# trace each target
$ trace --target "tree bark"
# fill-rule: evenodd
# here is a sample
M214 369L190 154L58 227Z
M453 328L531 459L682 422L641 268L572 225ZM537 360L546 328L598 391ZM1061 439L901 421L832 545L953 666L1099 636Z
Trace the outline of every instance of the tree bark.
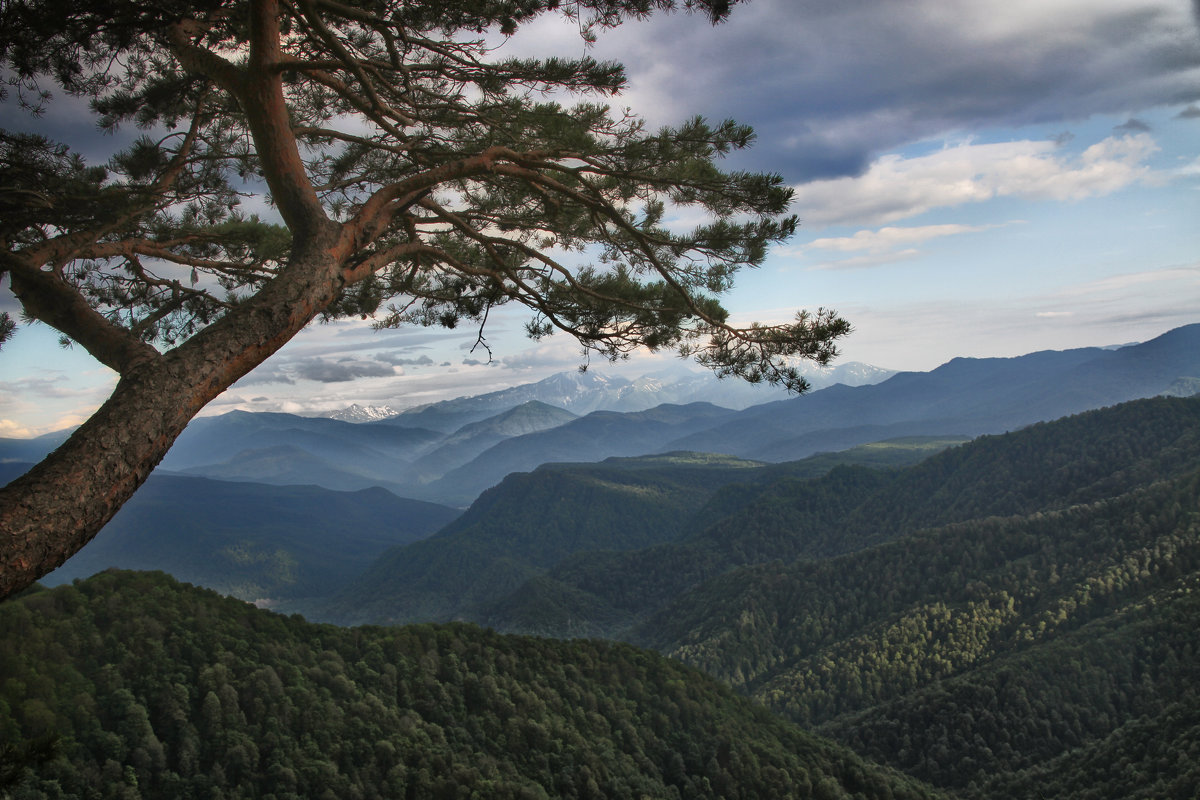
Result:
M288 266L256 295L173 351L132 366L122 377L108 401L60 447L24 475L0 490L0 599L22 589L61 564L91 540L146 479L193 417L211 400L275 352L336 298L343 285L339 226L329 221L308 235L296 239Z

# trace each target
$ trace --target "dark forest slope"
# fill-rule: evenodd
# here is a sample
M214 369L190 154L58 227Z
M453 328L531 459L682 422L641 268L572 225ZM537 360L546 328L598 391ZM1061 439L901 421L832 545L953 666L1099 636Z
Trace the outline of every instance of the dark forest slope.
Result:
M968 797L1194 797L1200 671L1196 666L1200 599L1200 399L1136 402L959 448L899 474L840 519L842 531L859 543L864 508L887 535L852 550L744 566L698 583L633 632L631 638L701 667L791 718L877 759Z
M498 486L486 491L462 516L428 539L387 551L362 575L316 613L319 618L345 623L431 621L470 618L477 608L489 607L529 579L574 553L589 550L636 550L678 537L692 511L703 504L716 488L754 470L757 464L736 459L698 454L676 454L642 459L618 459L600 464L548 465L532 472L511 475Z
M37 591L0 606L0 742L0 776L16 776L19 798L319 798L323 797L498 798L933 798L915 781L869 764L843 748L805 734L691 669L625 645L504 637L469 626L342 630L275 615L153 573L105 573L73 586ZM44 746L47 737L58 736L58 757L46 760Z
M485 622L501 629L555 634L628 635L627 627L646 620L691 589L739 567L778 561L820 560L880 544L928 528L999 516L1034 515L1113 497L1200 466L1200 399L1161 398L1134 402L1037 425L1007 435L985 437L942 452L906 469L888 472L843 465L816 479L787 478L723 487L694 518L703 524L676 541L635 552L583 553L563 561L538 580L494 607ZM652 622L642 640L664 648L684 634L663 633L691 615L686 609L665 611L666 628Z
M444 506L399 497L379 487L344 493L313 486L280 486L155 474L89 544L46 579L51 585L89 576L108 567L164 570L181 580L197 583L247 600L264 599L278 600L323 596L350 581L389 548L423 539L453 519L459 512Z

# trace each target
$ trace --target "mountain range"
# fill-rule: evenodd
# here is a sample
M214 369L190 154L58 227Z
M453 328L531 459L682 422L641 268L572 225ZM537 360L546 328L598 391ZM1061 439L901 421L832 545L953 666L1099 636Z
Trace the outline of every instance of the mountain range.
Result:
M1132 399L1166 393L1187 394L1200 387L1200 325L1190 325L1143 343L1113 349L1095 348L1040 352L1014 358L955 359L932 371L899 373L876 383L838 384L798 397L737 409L722 406L712 391L741 385L687 373L628 381L594 372L561 373L536 383L474 397L446 401L363 423L281 414L237 412L194 420L164 460L159 470L220 479L287 485L313 484L341 491L379 486L404 496L463 508L509 474L552 462L598 461L609 457L680 451L720 453L757 461L782 462L871 442L907 436L969 436L1013 430L1032 423ZM0 460L34 460L56 445L62 433L36 440L0 440ZM827 375L869 381L887 375L883 370L854 364Z
M1200 742L1194 628L1200 608L1200 403L1200 397L1134 401L940 449L912 466L879 470L848 463L758 465L731 460L689 463L683 456L548 467L510 477L439 535L388 553L337 600L340 608L413 609L412 579L433 605L452 595L468 599L450 612L500 629L563 636L615 637L666 653L718 677L778 713L956 796L1000 800L1058 787L1046 797L1185 797L1200 771L1183 753ZM633 498L654 494L668 525L632 523L648 513ZM519 579L520 566L529 575L505 593L502 576ZM577 541L553 551L573 531L596 546ZM450 545L441 559L427 557L438 543Z
M221 456L238 444L281 476L304 455L364 479L375 469L436 472L477 447L484 452L423 485L433 487L456 470L466 495L477 475L515 466L462 512L399 498L381 488L352 492L156 474L93 544L111 548L101 560L73 562L80 576L103 565L163 568L279 608L342 623L465 619L511 633L592 638L584 644L499 635L464 626L340 629L249 609L156 576L106 573L0 607L6 640L0 689L0 729L18 732L17 759L38 760L38 732L75 724L70 753L46 780L77 786L174 774L194 794L240 778L333 793L435 792L431 775L454 773L457 786L589 796L687 795L854 796L1137 798L1192 796L1200 778L1200 698L1195 633L1200 611L1200 401L1200 325L1131 347L1037 353L1014 359L957 359L929 373L901 373L875 386L827 388L802 397L738 411L700 403L582 414L530 400L445 432L428 427L249 414L215 418L176 454L181 470L258 463ZM696 669L774 712L754 717ZM815 446L875 436L852 448L787 459ZM37 450L39 443L0 444L0 455ZM258 749L268 735L283 761L268 762ZM636 455L589 461L633 442ZM790 723L837 742L801 738ZM528 452L548 457L529 470Z
M1200 373L1200 328L1200 324L1178 328L1145 343L1114 349L1091 348L1038 352L1015 358L957 358L927 373L902 372L878 384L858 387L835 386L809 395L752 407L709 429L668 444L670 448L718 452L769 461L796 459L820 450L835 450L870 441L906 435L998 433L1094 408L1166 393L1184 394Z
M908 436L969 436L1013 430L1029 424L1129 400L1166 393L1184 394L1200 374L1200 324L1174 330L1149 342L1114 350L1098 348L1042 352L1009 359L956 359L928 373L900 373L879 383L857 386L836 385L798 397L757 405L740 411L708 410L702 417L696 404L627 414L595 413L539 432L505 439L421 489L416 496L460 506L513 471L525 471L551 461L597 461L608 457L679 451L720 453L758 461L784 462L882 440Z
M698 372L681 367L631 379L591 370L557 373L537 382L479 395L457 398L407 409L389 420L393 424L429 428L449 433L466 423L480 420L526 402L536 401L567 410L578 416L597 411L631 412L642 411L664 404L684 405L696 402L707 402L730 409L739 409L787 396L785 390L765 384L752 384L737 380L721 380L709 372ZM837 384L856 386L879 382L892 375L892 371L858 362L823 367L807 364L799 368L814 390Z
M178 578L268 606L328 594L353 580L388 549L422 539L449 523L459 512L443 506L402 498L377 487L344 493L313 486L277 486L155 474L88 545L43 580L50 586L89 576L108 567L163 570Z
M349 585L366 587L378 611L417 575L402 572L431 543L447 544L421 589L437 599L437 582L465 569L450 593L473 597L453 612L499 628L562 635L614 636L683 661L837 745L798 739L774 716L739 729L747 747L735 772L716 742L683 740L723 725L711 709L740 715L693 672L661 673L667 663L620 645L499 636L472 628L331 629L215 602L160 577L107 573L51 593L35 591L0 613L7 640L22 645L0 656L6 676L49 675L49 682L5 681L0 722L29 732L84 690L75 672L108 676L89 691L101 693L96 724L81 722L72 759L129 759L132 775L152 786L157 741L168 772L199 774L179 753L192 736L217 748L218 779L270 780L259 757L230 743L262 741L264 720L293 719L284 730L310 731L301 708L320 709L325 721L306 736L335 736L315 752L275 736L277 751L298 765L292 785L323 786L317 776L352 775L378 787L391 752L429 753L425 739L378 745L397 731L413 732L463 747L527 740L527 749L505 749L519 766L490 767L511 776L533 774L521 754L558 752L555 735L615 755L634 737L670 732L683 766L622 759L702 797L721 779L726 790L764 785L765 796L822 795L791 781L796 773L832 775L826 796L898 796L1136 798L1191 796L1200 768L1189 755L1200 743L1200 699L1194 635L1200 604L1200 397L1137 400L966 442L910 439L778 465L691 453L553 466L510 477L434 536L393 549ZM504 728L503 719L544 720L527 696L558 707L598 710L589 736L576 737L566 722L546 720L546 735ZM662 697L670 703L604 743L620 713L600 699L625 686L640 709ZM387 698L401 695L414 716L392 720ZM8 694L44 683L40 706ZM804 753L826 766L778 761L777 752ZM462 767L454 782L471 786L486 778ZM336 727L348 720L381 720L379 729ZM317 767L314 752L330 753L333 766ZM59 764L54 781L80 780ZM41 637L33 615L57 632ZM219 649L201 642L221 630ZM424 786L414 767L403 780ZM165 692L161 679L185 687Z

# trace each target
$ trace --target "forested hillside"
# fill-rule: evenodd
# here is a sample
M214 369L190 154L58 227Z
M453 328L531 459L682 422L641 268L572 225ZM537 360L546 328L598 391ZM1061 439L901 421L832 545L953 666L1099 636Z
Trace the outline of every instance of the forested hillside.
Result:
M0 606L0 725L8 774L24 776L15 797L89 796L87 787L103 786L108 796L235 797L388 796L613 797L955 796L974 799L1192 797L1200 777L1200 673L1195 626L1200 614L1200 399L1160 398L1129 403L943 449L946 441L908 440L776 466L686 453L585 465L558 465L510 478L433 539L406 546L375 567L379 615L400 596L474 614L509 630L613 635L684 661L747 696L741 699L687 668L623 644L504 637L472 627L336 628L269 614L153 574L109 573ZM855 464L921 460L910 467L881 469ZM807 737L803 728L833 739L843 750ZM11 765L36 764L36 779ZM881 772L859 756L905 774ZM54 757L50 732L63 732Z
M896 476L840 518L845 539L817 537L818 546L799 559L745 566L698 583L628 635L716 675L797 722L833 737L865 754L968 797L1182 797L1195 795L1198 708L1195 625L1200 612L1200 400L1160 399L1129 404L950 450ZM818 530L820 514L790 519ZM710 534L709 542L736 541Z
M19 800L39 798L596 798L932 798L937 794L911 779L872 765L840 747L808 735L695 671L648 652L617 644L505 637L468 626L340 629L276 615L154 573L108 572L72 586L33 591L0 607L0 788Z
M514 474L483 494L462 516L429 539L390 550L318 612L318 616L343 623L441 621L479 614L531 578L576 552L599 549L636 550L678 537L692 509L703 504L716 488L761 465L737 459L696 454L673 455L581 465L549 465L530 473Z
M840 466L817 479L790 478L723 488L696 514L697 528L677 541L639 552L582 553L560 563L537 581L498 604L484 621L499 628L529 632L629 636L631 629L690 590L739 566L829 558L886 542L927 528L999 516L1033 515L1118 496L1158 480L1182 475L1200 465L1200 399L1162 398L1135 402L1037 425L1003 436L983 437L960 447L950 448L906 469L887 473L858 466ZM638 634L635 639L665 646L672 637Z
M684 536L707 519L709 500L731 484L760 487L786 476L821 476L839 464L909 465L960 440L936 438L884 442L781 465L765 465L713 454L673 453L635 458L613 458L598 464L547 464L530 473L515 473L482 495L462 516L427 540L392 549L327 603L301 609L306 615L342 624L487 619L508 595L529 583L536 587L543 573L579 553L590 559L599 551L636 551Z

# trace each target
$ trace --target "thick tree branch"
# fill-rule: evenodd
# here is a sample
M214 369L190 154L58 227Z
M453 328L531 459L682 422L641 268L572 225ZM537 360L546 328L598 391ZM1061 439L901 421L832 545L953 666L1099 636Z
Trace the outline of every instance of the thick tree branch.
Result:
M160 357L159 352L123 328L113 323L95 309L60 274L30 266L11 254L3 254L3 263L10 277L11 287L28 316L46 323L78 343L97 360L120 374L124 374L140 364Z
M340 265L329 258L335 233L326 227L306 239L306 245L294 252L281 276L267 283L259 293L167 354L129 364L111 398L56 451L24 475L0 490L0 598L19 590L65 561L95 535L142 483L195 414L230 385L270 356L337 298L341 288ZM50 526L55 535L45 535Z

